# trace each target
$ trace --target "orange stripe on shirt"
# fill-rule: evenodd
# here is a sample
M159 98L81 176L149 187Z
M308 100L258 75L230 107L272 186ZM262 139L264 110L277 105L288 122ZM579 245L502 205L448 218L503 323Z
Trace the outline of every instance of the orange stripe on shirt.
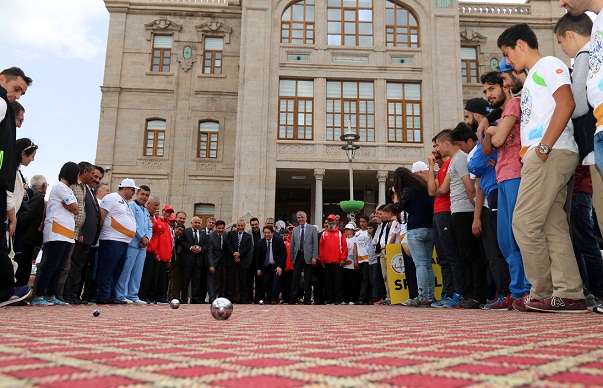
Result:
M603 125L603 104L601 104L595 108L593 113L597 121L596 124L597 128Z
M72 230L60 224L55 220L53 220L51 231L54 233L58 234L70 239L74 239L75 235L74 230Z
M111 217L111 227L120 233L123 234L128 237L133 238L135 237L136 233L136 232L129 229L120 224L115 218Z

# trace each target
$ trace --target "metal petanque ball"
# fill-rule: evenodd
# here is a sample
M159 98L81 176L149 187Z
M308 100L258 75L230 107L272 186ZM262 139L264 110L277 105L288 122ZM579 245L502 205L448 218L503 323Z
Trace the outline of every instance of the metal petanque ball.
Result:
M217 320L227 320L231 316L233 309L233 305L228 299L224 298L218 298L212 302L211 307L211 313L213 317Z
M169 304L172 309L178 309L180 306L180 301L177 299L172 299Z
M93 312L93 316L98 317L100 315L100 311L98 310L94 310Z

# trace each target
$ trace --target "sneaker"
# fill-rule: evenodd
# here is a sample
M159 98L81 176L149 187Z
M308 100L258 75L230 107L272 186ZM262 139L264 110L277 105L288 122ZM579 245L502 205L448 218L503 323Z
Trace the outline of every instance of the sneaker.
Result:
M140 299L138 299L132 302L135 305L147 305L147 302Z
M355 305L355 303L351 301L347 304L350 305Z
M431 305L434 301L433 299L429 299L422 297L417 297L415 298L410 300L406 302L405 306L410 307L430 307Z
M603 314L603 303L598 305L592 310L597 313Z
M339 305L346 304L340 301L337 301L337 300L332 304L337 305Z
M54 304L49 302L44 298L42 297L35 297L31 300L30 304L36 306L54 306Z
M595 307L599 304L593 294L589 294L585 296L587 307L589 311L593 311Z
M521 312L531 312L526 307L527 304L533 301L539 301L536 299L532 298L530 294L527 294L522 297L515 300L512 305L513 309L514 309Z
M557 296L553 296L540 301L533 300L525 304L525 307L530 310L545 312L574 313L587 313L588 310L585 299L576 299L562 298Z
M373 304L376 305L381 305L384 301L384 299L380 299L380 300L374 302Z
M443 307L446 308L458 308L463 299L462 295L455 293L454 292L453 297L449 302L444 304Z
M126 297L125 302L128 304L132 304L134 303L133 300L131 300L127 298Z
M462 309L479 309L480 307L480 302L474 299L468 298L461 302L458 307Z
M169 304L169 301L165 298L160 298L155 301L157 305L158 304L164 305L165 304Z
M69 305L69 303L61 300L55 297L49 298L50 297L45 297L45 300L50 304L48 305L63 306Z
M445 304L449 303L449 302L453 299L449 297L445 297L436 302L435 300L435 302L431 304L431 307L439 308L443 308Z
M343 305L347 305L349 303L345 302L342 302L339 304Z
M513 309L513 303L516 299L511 296L507 296L504 298L498 298L495 300L482 306L481 308L485 310L509 310Z
M390 299L386 299L384 300L379 304L384 305L391 305L391 301Z
M119 305L123 305L127 304L126 300L119 300L115 299L114 301L113 299L113 304Z
M19 287L15 287L13 291L13 295L6 301L0 303L0 307L2 307L11 304L17 303L21 301L22 301L28 297L31 291L31 287L30 287L26 285Z

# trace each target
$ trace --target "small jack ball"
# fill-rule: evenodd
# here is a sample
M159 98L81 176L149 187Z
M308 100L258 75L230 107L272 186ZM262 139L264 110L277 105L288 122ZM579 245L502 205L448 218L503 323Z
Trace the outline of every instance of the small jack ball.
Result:
M98 310L94 310L93 315L93 316L98 317L100 315L100 311Z
M260 305L263 305L264 303L263 299L262 301L261 299L259 302Z

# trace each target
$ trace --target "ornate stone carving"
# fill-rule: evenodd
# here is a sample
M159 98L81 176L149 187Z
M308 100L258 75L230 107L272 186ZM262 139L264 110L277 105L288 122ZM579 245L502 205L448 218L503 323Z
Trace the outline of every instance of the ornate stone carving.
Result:
M377 174L377 178L379 183L385 183L388 177L388 171L378 171Z
M189 58L185 58L184 49L188 46L191 51L196 47L196 43L190 42L179 42L176 46L176 53L175 51L176 60L180 65L185 72L189 70L196 61L194 52L190 53Z
M147 31L180 31L182 28L182 26L170 20L165 17L160 17L160 18L144 25Z
M230 35L233 29L226 24L220 21L214 20L195 26L198 32L204 35L214 35L218 34L223 36L225 44L229 44Z
M529 4L509 4L505 5L501 4L494 4L484 3L482 4L477 4L465 5L459 6L460 13L467 14L492 15L529 15L531 12L531 8Z
M394 158L400 160L400 161L405 160L410 160L414 161L419 160L423 160L424 156L423 154L424 150L421 148L397 147L386 147L386 157L389 159Z
M470 29L466 29L460 33L461 39L461 40L465 41L478 43L482 43L486 42L487 39L488 38Z
M316 152L314 145L281 144L279 144L278 149L278 154L284 156L301 156L305 157L310 156L315 156Z
M159 170L163 169L163 162L153 161L142 161L142 166L141 166L143 170Z
M196 170L199 171L215 171L217 168L217 163L197 163L196 166Z
M317 181L320 180L322 181L324 178L325 173L325 169L314 169L314 174L315 178Z
M355 151L354 160L361 159L374 159L376 156L376 148L373 146L361 146L361 148ZM344 158L344 160L347 160L347 156L344 150L341 149L341 145L336 145L330 146L330 145L325 147L325 155L331 157Z

